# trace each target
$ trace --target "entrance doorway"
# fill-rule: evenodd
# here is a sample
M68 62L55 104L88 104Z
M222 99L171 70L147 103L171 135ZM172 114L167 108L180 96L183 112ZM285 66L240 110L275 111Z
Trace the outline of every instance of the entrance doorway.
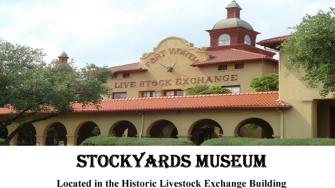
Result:
M329 100L325 99L327 100L316 100L317 108L317 133L317 137L320 138L335 138L335 100Z
M235 135L239 137L259 138L273 138L274 132L270 124L264 120L259 118L251 118L243 121L238 125L236 131L235 130Z
M110 136L119 137L136 137L137 135L137 131L135 125L128 121L120 121L116 123L111 127L111 129L109 133Z
M161 120L157 121L152 124L150 130L149 128L149 133L150 137L155 138L177 138L178 136L178 131L175 125L171 122L167 120Z
M6 139L8 135L8 129L5 127L0 127L0 138L2 139Z
M67 136L66 138L67 132L65 126L61 123L57 122L57 123L52 124L47 131L45 145L49 145L48 146L52 145L56 146L57 145L67 145Z
M31 146L36 145L36 131L35 127L31 124L25 124L20 130L19 134L18 132L17 145L27 145Z
M77 137L77 145L79 145L86 139L90 137L96 136L100 135L100 130L98 126L93 122L85 122L85 123L81 125L80 129L78 130Z
M223 131L220 125L220 124L213 120L209 119L202 119L204 120L200 120L194 123L191 129L191 140L194 144L199 145L203 143L205 141L209 139L215 138L222 137L223 133Z
M330 136L331 138L335 138L335 106L330 106L330 116L329 114L330 118Z

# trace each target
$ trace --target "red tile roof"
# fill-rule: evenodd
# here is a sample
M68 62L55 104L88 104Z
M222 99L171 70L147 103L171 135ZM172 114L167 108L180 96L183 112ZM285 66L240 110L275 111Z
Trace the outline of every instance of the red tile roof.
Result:
M267 39L261 41L257 43L257 44L270 48L274 49L278 49L279 45L285 41L289 38L289 35L284 35L286 36L283 36Z
M128 64L119 66L111 67L112 72L115 73L124 73L128 72L126 73L133 72L142 72L147 71L147 70L140 67L139 63L131 63L133 64Z
M0 108L0 115L4 114L8 114L13 113L13 110L9 108Z
M225 63L238 62L242 62L260 60L265 60L275 62L279 62L271 57L273 56L269 56L269 54L261 53L254 52L236 48L227 48L225 49L212 50L208 51L209 58L210 57L207 61L195 64L192 65L197 66L203 66L217 64Z
M207 95L186 96L176 97L141 98L123 99L106 100L101 103L99 109L93 106L83 108L78 104L74 106L76 112L112 112L123 111L121 112L130 111L146 111L169 110L187 110L210 109L222 109L259 108L286 108L290 106L283 102L278 101L278 92L260 92L258 93L225 94Z
M290 107L288 104L278 100L278 92L260 92L256 93L225 94L205 95L186 96L176 97L168 97L146 98L115 99L102 101L98 108L93 105L89 105L84 107L80 104L74 104L73 107L75 112L119 112L142 111L156 111L179 110L190 110L213 109L260 109L264 108L268 109L275 108L286 108ZM11 110L4 108L0 108L0 114L7 114L11 112Z

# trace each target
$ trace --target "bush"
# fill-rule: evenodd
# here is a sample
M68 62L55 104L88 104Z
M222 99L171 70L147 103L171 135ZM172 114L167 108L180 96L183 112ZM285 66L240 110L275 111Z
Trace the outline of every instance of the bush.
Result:
M1 138L0 139L0 145L2 145L5 141L5 139Z
M254 89L254 90L258 92L273 91L278 91L279 89L279 78L278 74L271 74L256 78L255 78L251 80L250 87Z
M192 88L188 89L187 94L190 95L199 95L216 94L222 94L231 93L231 91L229 89L223 88L216 86L212 86L212 87L205 85L200 85Z
M101 136L97 136L95 137L91 137L85 140L81 145L90 146L189 146L194 145L191 140L184 139L164 138L140 138L142 139L131 137L119 137Z
M319 139L315 138L311 139L260 139L252 138L232 137L223 137L225 138L220 138L208 140L203 143L202 145L207 146L335 146L335 139Z

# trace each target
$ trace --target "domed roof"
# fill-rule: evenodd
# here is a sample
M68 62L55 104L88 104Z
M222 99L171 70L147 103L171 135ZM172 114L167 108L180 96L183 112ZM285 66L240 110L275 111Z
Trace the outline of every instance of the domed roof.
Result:
M241 19L237 18L231 18L227 19L223 19L218 22L214 25L213 29L223 29L236 27L240 27L251 30L254 30L252 26L247 22Z
M67 53L64 51L58 56L61 57L68 57Z
M241 10L241 8L238 3L234 0L229 4L228 4L226 8L240 8Z

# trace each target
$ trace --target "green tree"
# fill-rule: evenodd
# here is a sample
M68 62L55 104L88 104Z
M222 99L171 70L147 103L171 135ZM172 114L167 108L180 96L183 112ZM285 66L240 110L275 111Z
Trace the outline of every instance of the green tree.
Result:
M197 95L214 94L220 94L231 93L231 91L225 88L214 86L211 87L206 85L199 85L201 86L196 86L192 88L191 87L188 91L188 95Z
M35 49L25 46L15 45L5 41L0 41L0 107L11 108L15 113L0 117L0 128L4 128L15 123L19 124L18 128L11 133L6 140L6 144L27 125L40 121L45 120L58 115L67 113L72 111L71 103L82 103L83 105L92 104L98 105L102 99L102 95L107 93L108 89L104 85L110 72L107 68L100 68L94 65L88 65L84 68L78 69L73 66L73 63L69 63L54 61L48 64L43 61L45 54L39 49Z
M278 74L271 74L256 78L255 78L251 80L250 87L254 89L254 90L258 92L267 91L278 91L279 89L279 87Z
M283 45L283 50L288 53L288 59L286 66L290 69L300 69L304 70L306 74L303 78L307 82L309 87L315 87L322 86L320 93L324 96L332 92L335 92L335 24L335 9L331 8L329 12L319 11L315 16L307 15L305 16L300 24L296 26L296 30Z

